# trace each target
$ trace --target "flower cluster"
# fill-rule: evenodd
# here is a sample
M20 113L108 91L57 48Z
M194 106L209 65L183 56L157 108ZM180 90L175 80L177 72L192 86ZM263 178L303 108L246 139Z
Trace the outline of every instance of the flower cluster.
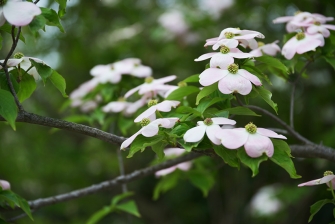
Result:
M235 28L227 28L222 30L219 37L208 39L207 38L205 46L213 45L213 50L220 49L220 52L207 53L194 60L197 61L202 61L211 58L210 63L210 68L207 69L200 74L200 84L204 86L208 86L218 82L218 89L224 94L239 93L242 95L246 95L250 93L252 89L252 83L257 86L263 85L262 84L258 77L244 69L240 69L238 64L235 62L235 58L240 59L252 58L253 54L243 52L238 48L238 44L244 48L248 47L255 50L258 46L257 42L254 38L264 38L264 35L256 31L246 30L242 30Z
M298 33L284 44L282 51L282 53L286 59L292 59L296 53L298 54L302 54L306 52L315 50L318 47L324 46L324 38L328 38L330 34L330 30L335 30L335 25L324 24L328 21L334 20L334 17L326 17L322 15L318 14L314 14L307 12L299 12L294 16L290 16L280 17L274 20L273 23L286 23L286 30L291 33L292 32L296 32Z

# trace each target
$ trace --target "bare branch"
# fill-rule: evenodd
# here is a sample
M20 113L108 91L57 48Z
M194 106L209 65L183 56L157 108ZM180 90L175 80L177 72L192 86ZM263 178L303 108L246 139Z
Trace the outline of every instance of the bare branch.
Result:
M313 144L315 145L290 145L291 150L292 154L294 157L307 158L320 158L325 159L330 161L335 162L335 149L323 145L319 145Z

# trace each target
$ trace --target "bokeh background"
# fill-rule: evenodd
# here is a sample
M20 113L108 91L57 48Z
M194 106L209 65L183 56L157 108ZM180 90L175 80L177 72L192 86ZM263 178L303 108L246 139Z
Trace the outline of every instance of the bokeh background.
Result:
M27 26L23 29L26 39L26 44L20 43L18 49L26 55L42 59L64 76L67 83L67 93L70 93L82 83L90 79L89 70L97 64L106 64L129 57L141 58L143 64L152 67L156 78L174 74L178 76L176 83L191 75L202 72L206 62L194 62L194 59L211 50L203 47L205 39L217 36L223 28L232 27L259 31L265 35L264 42L269 43L279 40L282 47L282 37L286 32L283 24L273 24L272 20L280 16L292 15L298 10L318 13L335 17L335 2L327 0L248 0L196 0L192 1L162 0L68 0L67 15L61 20L66 32L62 34L57 28L49 27L35 39ZM152 200L153 190L158 180L153 176L148 177L129 183L128 188L136 193L134 197L142 217L129 219L125 213L111 213L99 223L181 223L272 223L279 224L296 223L307 223L310 205L317 201L331 196L325 185L307 188L298 188L297 184L321 177L326 169L335 171L335 165L325 160L317 159L294 159L297 171L303 178L297 180L291 179L285 171L269 161L261 164L259 174L252 179L251 171L244 167L239 170L233 169L216 158L202 158L215 176L215 183L207 198L203 196L202 192L185 180L180 180L174 189L164 194L157 200ZM118 176L119 172L116 151L118 147L89 137L29 124L17 124L17 130L13 131L7 124L0 123L0 178L11 182L13 190L28 200L46 197L85 187ZM335 109L334 98L335 94L334 69L320 59L310 66L306 77L299 83L296 96L295 127L304 136L315 142L335 148ZM44 224L69 223L78 224L85 223L94 212L109 204L112 197L122 192L120 186L107 191L66 202L42 208L34 213L35 223L24 217L15 223L29 223ZM27 111L56 118L66 118L81 111L65 107L67 101L49 84L44 85L40 83L32 97L23 103ZM279 105L279 116L288 123L289 111L289 99L291 86L282 79L268 74L273 84L265 86L273 92L273 100ZM126 173L148 166L155 156L150 149L129 159L124 155ZM267 117L235 117L239 123L252 121L263 127L281 128ZM324 206L311 223L328 223L333 221L332 214L333 206ZM4 58L10 46L10 37L3 33L4 41L0 56ZM54 1L40 0L39 6L59 8ZM3 213L6 218L20 214L16 211ZM292 137L288 136L288 144L298 143ZM266 104L255 102L271 110ZM91 126L100 127L98 123Z

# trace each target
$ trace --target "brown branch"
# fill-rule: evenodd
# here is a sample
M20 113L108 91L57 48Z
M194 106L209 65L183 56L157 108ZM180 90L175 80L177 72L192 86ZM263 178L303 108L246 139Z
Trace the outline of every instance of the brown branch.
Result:
M291 150L292 154L294 157L305 158L320 158L325 159L330 161L335 162L335 149L323 145L319 145L313 144L315 145L290 145Z

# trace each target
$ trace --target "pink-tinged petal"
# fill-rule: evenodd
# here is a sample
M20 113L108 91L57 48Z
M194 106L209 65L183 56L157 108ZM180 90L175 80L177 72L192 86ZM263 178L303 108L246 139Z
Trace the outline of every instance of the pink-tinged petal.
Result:
M257 128L257 132L258 134L272 138L288 139L285 136L277 134L277 133L271 130L262 128Z
M324 177L319 179L314 180L299 184L298 187L307 186L311 186L318 185L330 182L331 181L335 178L335 175L328 175Z
M223 39L219 41L218 41L214 44L212 48L214 49L212 50L216 50L222 46L223 46L223 45L228 47L229 48L236 48L238 46L239 42L237 40L233 39Z
M178 77L176 75L172 75L170 76L169 76L162 78L154 80L153 83L157 84L161 84L172 81Z
M331 30L335 30L335 25L327 24L323 24L325 25L321 25L324 27Z
M218 117L214 117L216 118L211 118L211 119L213 122L213 124L222 125L227 124L231 125L235 125L236 123L236 121L226 118Z
M184 152L185 154L185 149L181 148L166 148L165 150L164 148L164 152L166 157L173 156L178 156L183 154Z
M228 70L223 70L215 68L209 68L205 70L199 75L200 78L199 83L204 86L208 86L218 81L223 78L229 73Z
M246 70L244 69L239 69L238 72L238 74L242 76L257 86L261 86L262 84L258 77L252 74Z
M258 48L258 44L256 40L254 39L249 39L251 40L246 40L248 41L248 45L250 49L257 49Z
M202 55L198 58L193 61L202 61L210 58L214 55L218 53L216 52L210 52L212 53L207 53Z
M286 42L282 49L282 53L285 58L289 60L293 58L297 50L298 45L297 41L298 42L297 38L295 36L290 39L290 40Z
M10 183L8 181L4 180L0 180L0 186L2 189L3 190L10 190Z
M219 139L215 136L217 132L221 130L220 126L215 124L211 124L213 125L207 126L206 131L207 136L213 144L218 145L222 144L221 143L221 140Z
M21 63L23 59L22 58L20 59L9 59L7 62L7 66L10 67L16 66ZM1 63L5 62L3 61L5 60L0 60ZM2 69L2 66L0 66L0 69Z
M293 16L285 16L283 17L279 17L273 20L273 23L276 23L274 24L279 23L285 23L290 21L295 17Z
M155 135L157 135L157 134L159 130L159 128L157 124L152 122L150 123L146 126L143 127L141 133L143 136L147 137L151 137Z
M180 118L162 118L155 120L150 123L156 124L162 127L167 128L172 128L179 119Z
M233 48L231 49L230 50L229 55L235 58L248 58L253 57L253 55L249 53L245 53L241 51L237 48Z
M124 97L127 98L136 92L141 88L143 84L141 85L136 87L130 90L126 93Z
M257 134L249 134L249 137L247 141L244 145L246 152L250 157L255 158L260 157L264 152L268 157L272 157L272 156L274 152L274 148L273 144L269 138L265 136L261 135Z
M206 39L206 42L211 41L218 41L218 37L216 37L212 38Z
M152 75L152 69L150 67L146 66L139 66L135 67L131 72L131 75L137 77L141 78L148 77Z
M125 109L125 113L126 115L130 115L134 113L140 108L146 104L146 102L141 99L137 101L136 101L133 103L129 103L127 108Z
M218 132L217 132L215 136L221 140L221 144L225 147L229 149L235 149L239 148L245 144L248 138L249 134L244 128L236 128L234 129L222 129Z
M298 54L302 54L306 52L314 50L319 46L321 45L321 41L317 39L309 39L307 42L307 40L299 44L299 46L297 48L297 52Z
M206 131L207 126L206 125L202 125L190 129L184 134L183 138L185 142L197 142L201 141L204 136L204 135Z
M213 45L217 43L216 39L215 41L207 41L205 45L203 46L205 47ZM215 50L214 47L213 50Z
M142 113L136 118L135 118L134 122L139 122L144 118L148 118L154 114L155 114L157 108L155 107L157 106L152 106L146 110Z
M260 48L253 50L249 53L253 55L253 57L259 57L263 55L261 49Z
M139 134L141 134L143 128L141 129L133 135L127 139L121 144L120 149L123 150L127 148L134 140Z
M230 64L234 63L234 61L233 57L229 54L216 53L211 59L210 62L210 66L211 68L215 68L220 67L222 69L223 69L227 68Z
M269 44L262 47L261 50L266 54L271 56L275 56L277 53L278 52L282 51L281 50L279 46L277 44L273 43L271 44Z
M239 36L235 36L234 39L239 40L244 39L242 40L247 40L252 39L258 36L258 34L254 33L249 33L251 34L247 34Z
M187 162L181 163L177 165L177 168L181 170L186 171L190 169L192 165L193 164L189 161Z
M104 112L113 112L117 113L122 111L127 107L128 103L129 102L124 102L119 101L115 102L111 102L104 106L102 109Z
M9 23L16 26L23 26L27 25L32 21L34 17L42 13L39 7L32 3L28 2L19 2L7 1L7 3L3 6L3 10L4 16Z
M90 74L93 76L98 76L104 74L107 70L111 70L111 66L107 65L97 65L90 70Z
M177 166L172 166L172 167L161 170L156 172L155 175L157 177L164 176L169 174L173 172L177 169Z
M162 102L157 104L156 107L158 111L167 112L171 111L172 106L174 108L176 108L180 103L181 102L177 101L166 100Z
M228 75L219 81L218 86L219 90L224 94L229 94L235 92L237 92L241 94L242 95L246 95L250 93L252 89L252 85L250 81L243 77L237 74L228 74Z

